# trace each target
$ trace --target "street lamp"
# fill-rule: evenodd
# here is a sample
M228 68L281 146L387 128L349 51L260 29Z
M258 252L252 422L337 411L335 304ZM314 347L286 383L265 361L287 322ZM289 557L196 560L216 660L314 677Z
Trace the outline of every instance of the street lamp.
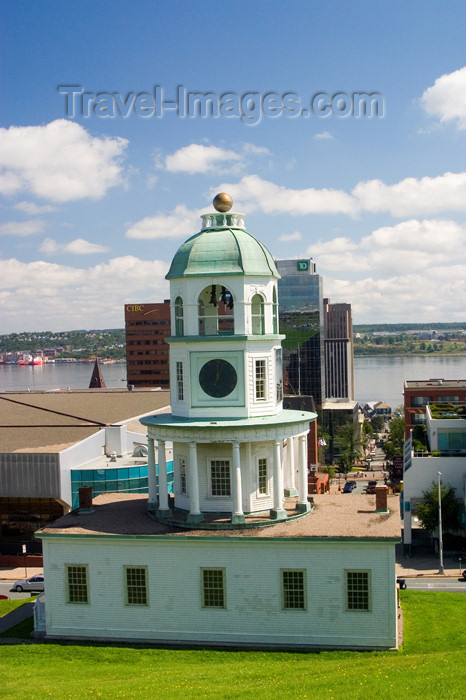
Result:
M441 496L441 472L437 472L438 478L438 489L439 511L439 574L444 574L443 557L443 544L442 521Z

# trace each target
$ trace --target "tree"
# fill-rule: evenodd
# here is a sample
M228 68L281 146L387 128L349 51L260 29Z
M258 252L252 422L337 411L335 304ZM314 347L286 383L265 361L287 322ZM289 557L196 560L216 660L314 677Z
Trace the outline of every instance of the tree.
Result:
M394 456L403 454L404 442L404 423L403 408L399 406L395 411L395 417L391 419L389 430L389 436L383 447L386 455L387 459L391 460Z
M354 461L359 455L360 438L359 425L351 423L350 424L339 427L335 436L335 443L340 449L340 454L337 460L339 471L343 473L348 473L351 469Z
M424 502L417 505L417 515L422 526L427 532L431 534L437 531L439 527L439 509L438 484L433 482L432 486L427 490L423 492ZM454 532L460 528L460 511L454 488L450 484L442 485L441 490L442 523L442 529L447 532Z
M384 427L384 420L382 416L380 415L376 415L372 417L371 422L372 427L373 431L377 433L382 431Z

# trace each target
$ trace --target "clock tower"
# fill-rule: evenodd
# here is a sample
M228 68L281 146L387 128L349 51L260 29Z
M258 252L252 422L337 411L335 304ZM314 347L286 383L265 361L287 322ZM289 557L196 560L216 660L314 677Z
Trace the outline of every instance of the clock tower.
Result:
M278 324L277 269L270 252L245 229L243 214L231 212L232 199L223 193L214 198L214 212L202 215L202 229L180 246L174 257L169 271L172 336L167 341L170 347L171 414L154 415L141 420L148 428L149 454L153 463L153 441L158 440L159 498L156 504L155 479L149 480L149 508L160 518L182 527L213 526L216 514L227 516L231 526L247 526L251 514L264 513L264 521L293 517L293 506L297 515L307 512L307 432L316 415L310 412L283 410L282 350ZM173 441L174 481L174 511L169 507L164 472L164 452L166 440ZM284 508L285 495L296 498L290 507Z

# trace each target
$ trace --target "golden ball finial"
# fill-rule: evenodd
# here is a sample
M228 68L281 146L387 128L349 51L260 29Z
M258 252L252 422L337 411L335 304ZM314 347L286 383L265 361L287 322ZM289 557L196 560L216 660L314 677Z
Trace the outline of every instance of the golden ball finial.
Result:
M231 196L226 193L219 193L214 197L213 201L213 205L215 209L219 212L223 213L227 212L232 208L233 202Z

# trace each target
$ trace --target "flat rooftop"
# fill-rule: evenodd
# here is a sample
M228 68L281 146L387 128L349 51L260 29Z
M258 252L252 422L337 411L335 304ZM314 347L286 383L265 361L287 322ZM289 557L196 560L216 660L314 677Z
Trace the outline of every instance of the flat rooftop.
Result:
M466 379L448 380L441 378L432 378L427 380L410 380L404 382L404 388L410 390L429 388L433 387L440 388L457 388L466 389Z
M36 533L46 535L120 536L189 537L309 538L387 540L401 540L401 529L399 511L399 496L388 496L389 513L376 513L375 508L375 496L350 494L324 495L314 495L314 510L300 518L288 521L281 521L267 527L227 529L223 530L184 529L157 522L147 515L147 495L113 493L99 495L93 501L94 513L81 513L76 509Z
M146 434L146 430L135 418L155 412L169 409L170 393L166 390L145 390L105 389L86 390L62 390L47 392L0 392L0 452L33 451L57 452L93 434L105 426L126 423L130 431Z

